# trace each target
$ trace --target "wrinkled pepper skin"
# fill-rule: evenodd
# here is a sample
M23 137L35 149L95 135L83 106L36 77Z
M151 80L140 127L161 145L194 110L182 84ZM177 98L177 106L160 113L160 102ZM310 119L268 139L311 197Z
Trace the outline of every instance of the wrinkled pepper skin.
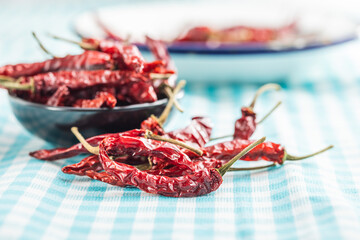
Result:
M34 63L30 63L11 65L6 65L0 68L0 75L8 76L14 78L30 76L36 75L41 73L63 71L76 70L85 70L108 69L112 69L113 64L111 56L108 54L96 51L86 51L79 55L68 55L64 57L60 58L55 58L47 60L43 62Z
M110 159L105 149L107 148L105 140L100 145L100 153L99 158L105 171L114 176L120 181L125 184L131 185L149 193L158 194L169 197L193 197L207 194L218 189L222 182L222 177L216 169L199 169L193 174L174 178L150 174L145 171L141 171L132 166L121 163L118 163Z
M204 148L205 156L208 158L212 158L225 161L230 159L240 152L249 145L255 141L250 140L238 139L233 139L235 140L220 143ZM263 160L270 161L282 164L285 152L284 147L279 144L274 143L270 142L265 142L260 144L247 153L241 160L250 161L256 161L261 159Z
M241 108L242 113L242 117L237 120L236 119L235 126L234 135L234 139L248 139L252 136L256 129L257 124L256 123L256 115L251 108L245 107Z

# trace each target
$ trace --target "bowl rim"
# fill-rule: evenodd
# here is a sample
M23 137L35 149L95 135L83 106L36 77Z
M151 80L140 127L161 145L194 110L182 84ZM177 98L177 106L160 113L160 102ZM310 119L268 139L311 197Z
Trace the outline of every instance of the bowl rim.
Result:
M40 108L52 111L57 111L80 112L108 112L129 111L133 111L147 108L160 106L165 104L168 102L168 98L163 98L151 103L143 103L133 104L125 106L117 106L112 109L106 108L80 108L64 106L50 106L43 104L31 102L15 96L8 94L8 98L10 102L15 102L19 104L33 107ZM184 90L181 90L176 96L177 99L181 99L184 95Z

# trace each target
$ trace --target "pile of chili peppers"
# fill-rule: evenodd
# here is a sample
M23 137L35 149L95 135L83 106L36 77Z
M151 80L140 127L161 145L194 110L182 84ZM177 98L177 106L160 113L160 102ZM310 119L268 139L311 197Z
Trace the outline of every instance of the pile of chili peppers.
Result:
M84 39L80 42L75 42L85 51L80 54L61 57L54 57L43 62L8 65L0 67L0 87L7 89L10 94L29 101L54 106L67 106L83 108L112 108L125 105L154 102L166 95L163 88L173 88L176 78L175 69L170 58L165 45L159 41L147 37L147 42L156 60L151 62L146 62L137 47L128 43L109 39L100 40L94 39ZM49 54L40 42L41 47Z
M210 42L233 43L268 43L272 41L279 40L296 36L296 22L293 22L288 25L278 28L258 28L241 25L220 29L211 28L207 26L197 26L190 29L175 39L174 42Z
M282 165L287 161L300 160L321 153L333 147L331 146L312 154L300 157L291 156L280 144L265 141L265 137L256 141L250 139L256 128L281 103L277 104L258 122L254 110L255 102L259 95L266 91L281 88L276 84L267 84L260 88L250 105L241 109L242 115L235 123L233 135L223 137L231 137L231 140L214 144L208 144L212 141L211 134L213 128L210 119L206 117L192 117L190 124L180 129L168 132L163 129L162 125L166 120L168 113L175 101L175 94L185 83L181 80L176 88L171 92L167 107L159 118L152 116L147 119L141 124L140 128L118 133L105 134L84 139L75 126L71 130L81 143L68 148L59 148L48 150L38 150L29 154L38 159L50 161L72 157L81 154L89 154L83 159L77 163L63 167L62 171L67 174L72 174L84 176L110 184L122 187L135 187L146 192L171 197L194 197L210 193L218 189L222 183L224 174L229 171L255 170ZM239 160L250 161L266 160L272 163L271 164L248 168L233 168L232 165Z

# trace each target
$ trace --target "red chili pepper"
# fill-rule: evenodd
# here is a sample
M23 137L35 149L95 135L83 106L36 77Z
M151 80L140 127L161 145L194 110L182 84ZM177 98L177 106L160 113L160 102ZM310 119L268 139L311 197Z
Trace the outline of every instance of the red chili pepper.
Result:
M194 170L195 168L193 163L188 156L183 153L178 147L173 144L167 142L163 142L136 136L135 137L122 135L117 137L109 137L105 138L102 142L106 152L113 156L126 155L135 156L139 156L156 157L162 159L168 159L172 164L179 165L183 165L187 167L191 170ZM145 137L145 129L143 132Z
M234 139L249 139L255 131L257 126L257 124L259 124L265 120L281 103L281 101L276 104L261 120L257 122L256 119L256 114L253 110L257 99L260 95L266 91L271 90L279 90L281 89L280 85L271 83L270 84L266 84L259 88L256 93L251 103L248 107L243 107L241 110L242 114L241 118L240 118L236 120L235 125L234 134L232 135ZM219 139L232 136L226 135L228 136L225 136L213 138L211 140Z
M95 70L97 71L67 71L53 72L40 74L30 77L23 78L20 84L6 82L0 83L10 90L27 91L35 92L35 95L42 95L56 91L59 86L67 86L69 90L76 90L99 86L111 86L116 87L120 91L118 94L131 103L138 103L153 102L157 100L157 96L153 87L143 75L128 71Z
M298 157L290 154L285 151L284 147L278 144L271 142L265 142L260 144L254 148L245 156L241 158L241 160L250 161L254 161L261 160L270 161L278 164L282 164L286 161L293 161L300 160L314 156L327 150L332 148L332 145L317 152L307 155ZM237 153L255 141L240 139L236 139L226 142L220 143L210 146L203 148L204 155L201 159L197 156L197 160L203 160L207 161L220 160L225 163L230 159L234 157Z
M202 42L213 41L229 43L234 42L242 43L246 42L265 43L276 40L285 38L296 34L296 22L292 22L292 23L286 26L282 27L278 29L274 28L258 28L243 26L236 26L217 30L204 26L200 26L192 28L186 32L186 33L174 40L174 42L180 42L189 41Z
M64 86L60 86L52 96L47 100L46 105L53 106L63 106L64 98L65 97L69 95L69 91L67 87L63 85Z
M162 127L159 123L159 119L154 116L152 116L142 122L141 125L141 129L146 129L151 131L158 135L164 135L165 133L164 129Z
M16 78L26 76L31 76L42 73L51 72L70 70L88 70L105 69L109 69L113 68L112 60L110 55L108 54L96 51L86 51L79 55L68 55L64 57L60 58L55 58L47 60L43 62L25 64L7 65L0 68L0 75Z
M118 42L119 41L103 40L99 40L97 46L95 46L99 51L110 54L114 60L118 65L119 69L135 71L136 72L141 72L144 66L145 61L142 56L138 48L134 45L130 45ZM87 42L87 39L83 39L84 42Z
M99 108L103 106L110 108L114 108L115 107L117 103L117 98L116 100L115 96L108 92L97 92L94 99L90 100L91 99L78 99L73 106L73 107L88 108Z
M84 146L80 143L78 143L69 148L57 148L48 150L44 149L32 152L29 153L29 155L35 158L42 160L47 160L51 161L60 159L69 158L76 156L83 153L88 153L88 152ZM143 134L143 132L144 131L135 129L136 130L132 130L120 133L103 134L86 139L87 142L91 145L95 147L99 145L99 144L104 138L109 137L113 137L121 135L128 135L139 136Z
M241 118L237 119L235 123L234 138L244 139L248 139L252 136L256 129L257 124L256 123L256 115L253 111L252 108L247 107L243 107L241 110L242 114Z
M90 170L97 171L95 172L103 170L102 166L98 159L98 156L96 155L92 155L85 158L81 161L78 163L66 166L62 168L62 171L65 173L69 174L73 174L77 175L82 176L86 175L86 171Z
M220 143L210 146L204 148L205 156L210 159L224 160L225 161L230 159L250 144L255 142L251 140L239 139L233 139L235 140ZM260 159L271 161L281 164L283 163L283 161L285 150L280 144L276 144L271 142L265 142L260 144L253 149L245 156L240 159L247 161L256 161Z
M222 177L235 161L244 155L257 144L264 141L265 137L249 146L236 156L220 169L210 168L196 168L192 174L176 177L170 177L150 174L145 171L141 171L134 167L122 163L118 163L110 159L106 150L110 147L106 144L111 144L110 148L113 152L113 141L106 142L107 139L100 143L99 150L99 159L105 171L118 179L122 183L134 186L148 193L158 194L170 197L193 197L207 194L218 189L222 183Z
M170 178L163 176L148 174L147 172L141 171L134 167L124 164L115 162L110 159L105 149L108 148L106 142L101 142L99 152L100 153L99 157L105 171L115 177L124 184L134 186L146 192L172 197L192 197L206 194L216 190L222 184L222 178L219 172L215 169L202 169L191 175L186 176L182 176L178 178Z
M210 136L212 131L212 126L211 121L209 118L205 117L193 117L191 123L187 127L173 131L167 133L166 136L170 137L170 138L179 140L191 145L195 147L203 147L210 140Z
M196 27L192 28L181 37L177 38L175 41L183 42L184 41L195 41L204 42L208 41L208 40L213 33L213 30L208 27L204 26L198 26L200 27Z
M166 44L162 41L153 39L148 36L146 36L146 43L150 50L153 54L156 60L160 60L164 62L165 66L165 70L166 69L174 70L175 68L170 56L169 52L168 52Z

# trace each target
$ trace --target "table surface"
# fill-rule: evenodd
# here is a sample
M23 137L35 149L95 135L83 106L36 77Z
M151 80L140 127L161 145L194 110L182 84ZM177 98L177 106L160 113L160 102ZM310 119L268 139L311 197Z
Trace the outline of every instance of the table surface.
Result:
M282 82L283 92L265 94L255 106L260 115L281 99L284 104L257 129L254 139L265 135L271 141L282 143L290 153L299 155L315 151L330 144L335 144L334 149L319 156L300 162L290 162L280 167L256 172L229 173L225 175L223 184L216 192L197 198L174 199L147 194L136 189L116 187L82 177L63 174L60 170L63 166L76 162L79 158L49 162L37 160L27 156L30 151L43 148L51 148L49 144L25 131L12 114L5 91L0 92L0 238L5 239L37 239L41 237L47 239L111 238L132 239L230 239L234 238L259 239L350 239L360 235L360 124L360 44L355 42L337 53L336 57L325 59L321 64L308 71L292 76ZM103 5L109 5L116 1L47 1L9 1L1 2L0 15L0 64L39 60L46 58L31 38L30 31L35 30L42 34L48 31L74 38L70 23L78 13ZM214 123L214 136L231 133L241 105L247 105L259 84L222 83L216 84L190 83L186 86L186 95L182 103L186 110L184 114L177 113L166 129L171 130L183 126L194 115L209 115ZM48 40L46 45L59 55L79 51L75 48Z

